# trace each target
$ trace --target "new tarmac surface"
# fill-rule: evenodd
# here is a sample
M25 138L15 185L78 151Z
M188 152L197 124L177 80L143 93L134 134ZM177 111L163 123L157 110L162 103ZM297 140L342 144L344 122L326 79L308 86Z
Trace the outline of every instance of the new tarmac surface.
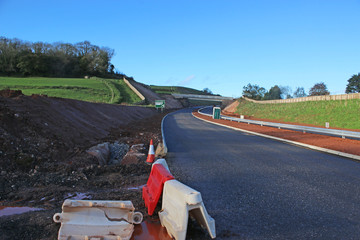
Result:
M194 118L191 114L192 109L185 109L170 114L163 120L164 135L168 149L168 164L176 179L201 192L203 200L208 212L216 220L217 239L360 239L360 163L347 159L248 134L218 126Z

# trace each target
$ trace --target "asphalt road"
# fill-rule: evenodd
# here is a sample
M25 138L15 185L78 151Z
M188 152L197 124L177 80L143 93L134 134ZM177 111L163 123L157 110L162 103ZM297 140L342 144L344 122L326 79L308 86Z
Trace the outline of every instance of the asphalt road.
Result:
M164 134L169 152L167 159L170 169L178 180L201 192L206 207L209 213L216 221L217 239L360 239L360 163L344 158L298 147L268 139L243 133L201 121L192 117L190 109L178 111L167 116L164 121Z

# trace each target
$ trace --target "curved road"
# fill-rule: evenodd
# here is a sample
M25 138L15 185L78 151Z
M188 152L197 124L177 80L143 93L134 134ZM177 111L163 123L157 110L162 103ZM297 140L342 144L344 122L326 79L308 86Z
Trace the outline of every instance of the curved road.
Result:
M343 158L247 134L211 124L194 118L191 114L191 109L184 109L168 115L164 120L164 134L169 153L167 159L170 169L178 180L201 192L206 207L209 213L216 221L217 239L360 239L360 163ZM204 239L203 235L197 239Z

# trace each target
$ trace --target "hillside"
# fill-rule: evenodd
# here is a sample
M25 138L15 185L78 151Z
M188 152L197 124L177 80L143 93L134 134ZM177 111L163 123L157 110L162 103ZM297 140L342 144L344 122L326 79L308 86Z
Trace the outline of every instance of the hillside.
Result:
M44 155L55 153L52 157L55 159L60 159L65 158L68 153L65 151L73 151L73 147L90 146L98 140L107 136L111 133L113 128L119 128L135 121L149 117L157 113L155 109L133 106L128 106L99 103L93 103L69 99L48 97L36 95L30 96L22 95L20 91L12 91L6 90L0 92L0 134L0 142L8 157L13 155L15 156L19 153L12 147L21 145L25 155L28 153L35 156L30 158L36 159L37 154ZM27 147L34 149L28 151ZM54 144L49 146L50 141ZM37 146L36 143L43 143ZM57 148L63 149L60 152ZM51 148L57 149L52 151ZM7 167L12 164L8 163Z
M12 90L21 90L25 95L40 94L55 97L67 98L92 102L109 103L117 103L115 104L126 103L133 104L140 101L140 98L125 84L123 80L117 79L112 79L92 78L88 79L80 78L42 78L38 77L24 78L4 77L0 77L0 90L8 88Z
M155 92L158 94L174 94L172 93L181 94L188 94L207 95L211 95L202 91L190 88L185 87L173 86L160 86L150 85L150 88Z
M360 99L342 100L320 101L313 101L294 103L263 104L256 103L240 99L237 107L235 113L247 116L247 117L254 118L274 120L283 122L308 124L325 127L325 122L329 122L331 127L337 128L356 129L360 129L360 123L359 119L360 113Z

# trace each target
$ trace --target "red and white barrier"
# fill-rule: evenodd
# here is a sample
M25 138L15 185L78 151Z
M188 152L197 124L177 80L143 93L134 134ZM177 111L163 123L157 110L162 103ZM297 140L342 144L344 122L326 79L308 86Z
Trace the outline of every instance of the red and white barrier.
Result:
M152 167L150 175L146 185L143 188L142 196L144 200L145 204L145 205L148 209L148 215L152 215L161 196L163 189L164 183L169 180L174 179L174 178L168 170L161 164L153 164Z

